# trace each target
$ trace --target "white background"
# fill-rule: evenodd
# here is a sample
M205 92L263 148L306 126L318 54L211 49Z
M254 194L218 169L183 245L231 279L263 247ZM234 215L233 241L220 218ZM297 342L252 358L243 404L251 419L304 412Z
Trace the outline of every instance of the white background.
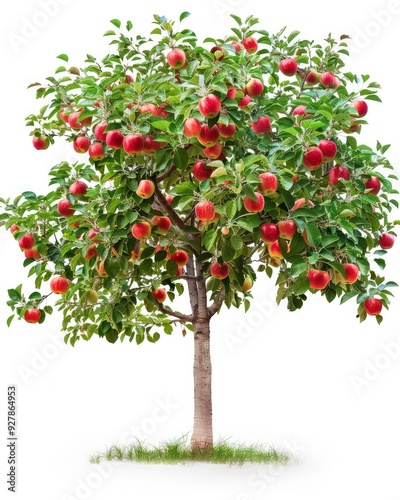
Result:
M246 318L243 311L225 311L213 321L212 345L215 436L248 443L263 442L294 451L299 463L282 469L257 466L190 465L180 466L113 464L99 469L89 463L89 456L115 442L125 443L134 436L145 437L148 443L157 443L190 432L192 423L192 335L183 338L179 331L155 345L110 344L98 339L72 347L63 345L59 331L60 315L53 315L41 326L16 322L7 330L6 290L22 282L31 291L34 283L26 279L22 256L13 237L0 230L0 357L1 380L0 403L0 496L12 497L6 490L6 384L18 384L19 430L19 469L18 498L46 500L160 498L225 500L272 499L400 499L398 476L400 461L400 363L399 292L380 327L371 319L359 326L355 302L327 304L323 298L313 296L301 311L293 313L274 305L274 282L260 279L254 289L254 305ZM0 196L14 196L25 190L46 191L48 169L71 152L62 144L41 153L34 150L24 124L25 115L39 109L32 90L25 90L28 84L50 75L58 64L55 56L66 51L72 64L79 66L87 53L102 56L107 50L107 41L101 37L111 18L131 19L139 32L146 35L154 12L175 19L185 9L193 14L185 23L197 31L199 38L224 36L231 25L229 13L260 16L262 28L275 33L282 26L301 30L304 38L321 40L330 32L337 38L344 33L352 36L353 53L348 63L349 71L371 74L382 86L383 104L370 103L369 126L363 132L364 141L374 147L377 137L383 144L394 143L388 154L398 173L400 147L398 139L398 36L400 25L400 1L352 2L341 0L331 3L317 1L249 2L238 0L161 2L109 2L66 0L8 2L6 11L1 14L1 110L2 176ZM399 242L390 253L387 274L392 280L399 281Z

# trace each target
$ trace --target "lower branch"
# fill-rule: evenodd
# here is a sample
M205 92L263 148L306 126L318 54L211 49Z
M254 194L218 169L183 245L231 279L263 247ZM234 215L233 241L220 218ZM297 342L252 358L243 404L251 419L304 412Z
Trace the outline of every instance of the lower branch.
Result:
M158 309L163 313L176 318L184 322L192 323L193 321L193 316L191 315L186 315L169 309L158 303Z
M213 303L207 310L210 318L216 314L220 309L224 301L226 296L226 295L225 287L218 295L214 302Z

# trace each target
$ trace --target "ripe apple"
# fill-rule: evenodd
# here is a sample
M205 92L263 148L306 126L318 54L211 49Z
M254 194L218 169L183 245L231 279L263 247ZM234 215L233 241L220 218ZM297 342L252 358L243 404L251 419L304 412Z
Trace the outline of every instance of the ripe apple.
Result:
M339 181L340 179L349 180L350 178L350 173L348 169L344 167L336 165L336 166L332 167L329 172L329 183L333 185L336 185Z
M220 123L218 123L217 126L219 131L219 135L224 138L229 138L231 137L235 134L236 130L236 126L235 124L231 124L227 125Z
M369 194L377 195L379 192L381 187L381 183L379 179L376 177L371 177L371 178L367 180L365 184L367 190L368 188L369 190Z
M207 200L198 203L195 207L195 213L197 218L202 221L210 221L214 218L215 214L215 208L213 203Z
M322 151L323 155L323 161L324 163L332 161L335 157L337 153L337 148L336 144L332 141L326 140L321 140L318 145L318 148Z
M124 150L127 154L138 154L142 152L143 150L144 140L142 134L138 133L134 134L128 134L128 135L124 137L122 145Z
M261 182L258 186L258 190L265 196L268 196L275 193L277 191L278 185L278 180L276 176L272 173L268 172L265 172L259 175Z
M381 313L382 309L382 302L380 299L376 298L369 298L364 301L364 308L367 314L373 316L379 315Z
M248 95L246 95L239 101L238 106L241 109L243 109L247 107L250 102L252 102L252 98Z
M368 106L365 100L355 100L349 105L358 111L358 115L360 118L365 116L367 114L368 110Z
M124 137L120 130L112 130L108 132L107 131L106 139L106 143L110 148L119 149L121 148L123 143Z
M318 83L320 75L316 72L312 70L307 75L306 79L306 83L311 84L309 85L314 85L317 83Z
M222 147L221 143L218 142L212 146L208 147L206 147L203 151L206 156L211 159L219 159L222 153Z
M141 240L145 240L150 237L151 231L151 226L149 222L145 221L143 222L139 222L134 224L132 228L132 234L136 239Z
M219 114L221 107L221 101L215 94L210 94L200 99L198 106L200 112L205 118L210 119L215 118Z
M264 208L265 202L264 198L262 194L258 192L255 192L254 194L257 200L255 201L248 196L246 195L243 200L243 204L245 208L248 212L255 213L261 212Z
M218 56L220 57L215 56L217 61L220 61L224 59L225 58L224 49L222 47L218 46L214 46L210 51L213 55L214 54L217 52L221 52L222 54Z
M59 116L60 118L63 122L68 124L69 114L68 115L65 111L65 109L61 109L59 113Z
M237 52L240 52L242 48L242 45L236 41L232 41L231 44Z
M177 48L173 48L167 55L167 61L170 66L174 69L180 69L184 67L186 63L186 57L185 52L181 49Z
M380 238L379 240L379 244L381 248L387 250L387 249L391 249L394 245L395 241L395 237L391 234L387 233L383 233Z
M99 161L105 157L105 153L103 145L101 142L94 142L94 143L90 145L88 151L90 159L91 158L95 161Z
M246 91L249 96L254 97L261 95L264 89L264 85L261 80L257 78L253 78L247 83L246 87Z
M295 116L299 116L304 117L309 115L306 112L306 106L304 105L299 105L293 110L292 115Z
M292 76L296 74L298 67L297 61L291 58L286 58L281 61L279 65L280 71L286 76Z
M33 249L25 250L24 253L26 259L31 259L38 260L42 257L41 256L37 248L35 247L31 248Z
M76 136L73 142L73 147L76 153L85 153L88 151L90 144L90 139L87 137L82 135L80 136Z
M158 232L162 234L167 234L171 227L171 220L166 216L154 216L152 219L151 223L153 226L157 226Z
M310 269L312 270L309 270L307 275L309 279L310 283L310 288L318 290L323 290L327 286L330 281L330 274L326 271L319 270L315 269Z
M227 263L224 263L220 264L217 262L213 262L210 267L210 275L221 280L227 278L229 274L229 268Z
M124 82L128 84L134 82L134 77L132 75L126 74L125 77Z
M104 277L108 277L108 275L105 269L105 262L103 259L98 265L97 267L96 265L96 270L99 275L99 276Z
M176 250L171 256L171 260L173 260L180 268L185 266L188 262L189 258L187 252L183 250Z
M20 229L18 225L16 224L12 224L11 228L10 226L10 231L12 234Z
M72 204L70 200L66 199L63 199L59 201L57 208L58 211L61 216L68 217L72 216L75 212L75 210L71 208Z
M221 229L221 233L224 235L228 235L230 232L230 228L227 226L223 226Z
M19 246L22 250L29 250L33 248L35 244L35 239L30 233L23 235L19 240L18 242Z
M97 248L95 244L91 244L87 249L85 254L85 258L88 260L89 260L94 257L98 257L98 253Z
M268 250L269 256L273 259L278 259L280 260L284 258L282 253L280 245L278 240L277 240L273 242L268 246Z
M68 279L62 276L56 276L51 279L50 284L50 288L53 293L58 294L65 294L68 290L70 286L70 283Z
M78 180L77 179L69 188L69 193L70 193L76 196L83 195L85 195L87 191L88 187L88 186L84 181Z
M255 134L262 134L269 133L271 129L271 121L269 117L267 116L260 116L256 121L252 121L251 125L253 130Z
M336 271L336 276L339 281L344 284L353 284L358 280L360 272L358 266L355 264L350 263L346 264L342 264L345 272L346 277L343 276L340 272Z
M218 141L219 135L219 129L217 125L214 125L214 126L210 128L207 124L203 124L202 126L201 124L200 132L197 138L198 140L203 146L207 147L211 147L215 145Z
M243 282L242 287L242 291L245 292L249 291L252 287L253 285L253 281L251 277L250 276L246 276Z
M242 44L246 51L250 54L252 54L256 52L258 48L258 43L256 39L254 37L250 36L242 40ZM237 51L236 47L235 48Z
M105 228L101 228L98 232L96 229L91 228L88 232L88 239L92 241L94 243L102 243L103 241L103 239L101 237L97 237L99 233L105 232L106 230Z
M24 319L26 322L34 324L34 323L38 323L39 319L40 321L41 314L40 310L36 309L37 308L33 308L25 311L24 315Z
M277 223L277 224L279 231L279 237L283 239L290 240L291 240L296 233L297 231L297 226L295 221L293 220L287 219L289 220L282 220Z
M139 182L138 188L136 190L136 194L140 197L144 199L148 199L152 197L153 195L155 190L155 186L153 182L149 180L144 179Z
M273 223L265 223L260 227L261 231L261 238L263 242L268 243L272 243L278 240L279 236L279 229L277 225Z
M166 199L167 202L170 206L172 202L174 198L174 196L173 195L168 195L167 194Z
M360 124L356 123L354 118L351 118L350 121L350 126L346 126L342 127L342 129L345 133L349 134L355 132L360 128Z
M193 175L195 179L199 181L203 181L208 179L211 177L213 170L210 168L206 168L206 164L202 161L198 161L194 164L193 169Z
M332 72L329 71L324 73L320 75L320 83L326 88L334 88L337 83L335 80L336 77L335 76Z
M201 124L200 121L195 118L187 118L184 123L184 136L187 138L198 137L200 133L201 128Z
M235 99L237 93L237 89L234 87L232 87L228 89L226 96L226 98L233 99Z
M45 136L43 135L39 137L33 136L32 141L33 145L36 150L46 150L49 146L49 139Z
M139 112L142 114L150 113L154 116L160 116L160 109L155 105L151 103L145 103L139 108Z
M107 128L108 124L106 123L100 123L96 125L94 129L94 133L96 140L101 141L99 142L104 142L106 141L107 133L104 133L104 130Z
M304 167L308 170L312 171L317 169L322 165L323 161L323 154L321 150L317 147L311 147L308 151L304 153L302 162Z
M80 120L80 116L83 110L81 108L81 110L71 113L68 118L68 123L71 128L75 130L78 130L82 128L90 125L92 121L92 117L88 117L83 119L84 120Z
M157 302L162 303L167 299L167 293L163 288L159 288L155 290L154 290L151 292L153 296Z

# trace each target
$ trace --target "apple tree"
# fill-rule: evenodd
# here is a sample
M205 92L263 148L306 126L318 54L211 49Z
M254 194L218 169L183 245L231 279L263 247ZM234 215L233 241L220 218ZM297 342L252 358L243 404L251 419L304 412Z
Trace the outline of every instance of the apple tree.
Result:
M157 342L164 333L170 335L179 327L194 333L194 428L191 443L193 450L212 446L210 320L223 306L249 309L252 283L257 279L276 279L278 304L285 299L290 312L301 308L309 295L318 293L328 301L353 299L360 322L370 315L382 322L381 310L388 307L393 284L379 274L385 267L385 254L396 241L390 216L397 204L393 168L384 155L389 146L377 142L375 149L362 143L362 129L367 126L368 105L379 103L378 86L368 75L356 75L345 69L344 58L349 55L344 35L338 42L329 35L322 44L300 38L298 31L273 34L257 27L258 20L251 16L244 21L232 14L236 26L226 38L198 41L193 30L177 28L175 23L156 15L151 36L131 35L133 24L112 20L113 29L104 34L111 39L111 52L100 58L88 54L83 68L72 67L66 54L57 56L63 63L42 83L34 83L37 98L46 100L38 113L27 117L34 147L42 151L61 138L82 158L72 164L64 160L51 168L48 193L24 192L14 200L2 200L1 224L10 229L24 254L23 264L34 281L35 291L23 292L21 285L8 291L12 317L42 323L55 306L62 312L65 341L71 344L97 336L109 341ZM175 296L188 296L187 311L178 311L173 305ZM52 302L45 300L52 294L58 299Z

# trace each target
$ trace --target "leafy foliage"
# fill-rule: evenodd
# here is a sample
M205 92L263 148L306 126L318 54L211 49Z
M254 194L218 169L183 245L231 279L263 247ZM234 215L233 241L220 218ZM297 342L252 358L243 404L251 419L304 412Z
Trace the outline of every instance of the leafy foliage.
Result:
M257 19L250 17L244 21L232 15L236 23L231 36L216 40L208 38L202 46L191 29L176 30L174 23L155 15L151 37L131 36L132 22L127 22L125 30L118 19L111 20L113 28L107 32L113 52L100 59L87 54L85 68L70 67L67 54L58 55L63 64L43 84L33 83L37 97L47 103L26 120L35 138L45 137L52 145L58 136L72 144L79 135L102 147L104 157L85 156L82 162L56 164L50 171L50 192L43 196L27 191L13 201L1 200L4 206L0 222L8 228L17 223L16 240L26 233L34 235L40 258L23 261L39 290L55 275L64 275L71 283L70 290L55 303L64 315L62 327L66 332L65 341L89 340L95 333L111 342L124 339L157 342L161 330L170 335L174 322L190 327L199 315L198 296L204 286L208 292L209 317L223 305L248 308L250 292L242 289L245 278L277 275L277 303L286 298L290 311L301 308L308 292L315 293L308 277L309 268L329 271L330 282L320 293L329 301L341 296L341 303L356 296L360 321L367 317L363 304L367 297L379 297L386 308L389 303L391 283L377 273L385 267L385 250L377 248L382 231L394 233L390 215L397 203L392 167L384 155L389 146L378 144L375 149L362 143L360 132L368 123L351 104L360 99L379 102L378 85L367 75L358 76L346 70L342 57L348 55L346 42L328 37L323 45L300 39L298 31L286 35L284 29L275 35L257 28ZM235 125L233 136L217 138L223 152L208 152L196 137L186 138L183 125L188 118L195 118L203 125ZM288 246L285 239L278 239L283 258L271 258L268 246L261 239L261 225L293 219L298 229ZM95 125L106 123L105 134L119 130L123 136L141 134L145 143L140 153L129 153L94 137ZM323 140L333 141L338 148L334 159L311 171L304 167L303 154ZM9 305L20 318L28 308L40 307L49 294L36 292L25 298L20 286L9 291ZM157 301L152 292L163 286L171 300L184 293L186 281L190 291L192 315L181 314ZM262 173L272 172L278 180L277 191L263 196L264 208L254 214L246 209L245 197L255 201ZM223 104L217 116L206 119L199 109L199 99L212 93ZM306 81L311 71L316 73L333 72L337 79L332 89ZM194 208L202 200L212 201L216 214L211 220L199 221ZM340 282L346 262L358 265L361 277L352 285ZM184 50L187 65L174 70L166 57L174 47ZM150 238L136 239L132 233L132 224L148 221L152 224ZM294 76L283 76L278 64L285 58L295 58L298 68ZM208 179L198 181L193 174L193 164L201 159L212 172ZM229 277L222 279L210 275L210 264L216 261L229 265ZM184 250L190 258L183 274L171 256L177 250ZM345 166L351 176L332 183L329 173L335 165ZM139 183L145 179L153 182L156 192L147 198L137 194ZM266 133L255 133L252 123L268 115L273 125ZM258 50L253 53L233 45L251 36L258 42ZM249 99L248 83L255 78L263 83L263 92ZM78 179L90 186L85 194L72 194L68 189ZM59 213L58 204L61 199L69 200L75 212L67 217ZM153 221L158 215L170 218L172 228L163 232ZM380 194L365 186L371 176L380 180ZM71 128L68 116L79 111L77 127ZM52 312L51 306L42 307L41 322ZM298 106L303 106L303 114L292 114ZM98 236L89 238L90 229ZM181 22L189 15L183 12Z

